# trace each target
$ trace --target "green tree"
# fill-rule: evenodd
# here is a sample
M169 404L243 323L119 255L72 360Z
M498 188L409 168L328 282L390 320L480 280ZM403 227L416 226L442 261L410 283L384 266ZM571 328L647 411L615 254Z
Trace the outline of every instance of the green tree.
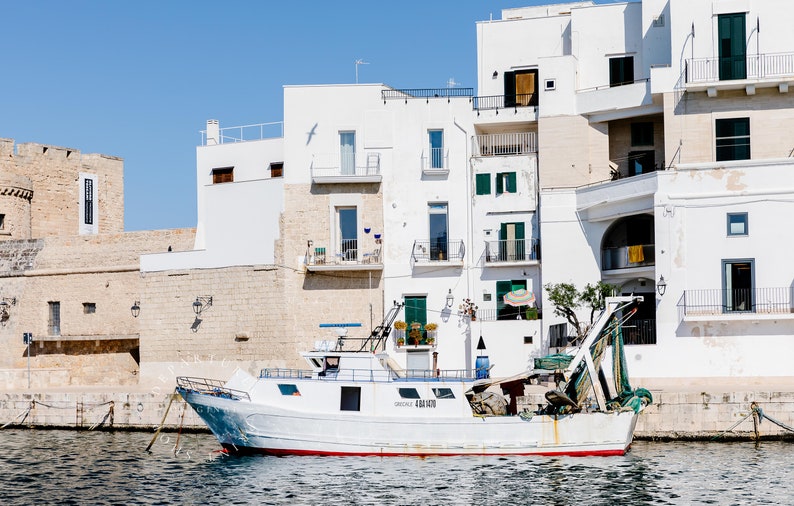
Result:
M577 335L577 342L581 342L587 334L591 327L596 313L605 308L605 298L615 293L617 286L599 281L594 284L588 283L580 292L572 283L551 283L544 285L547 292L546 299L553 304L555 314L564 318L574 327ZM580 321L577 311L581 308L589 308L589 322Z

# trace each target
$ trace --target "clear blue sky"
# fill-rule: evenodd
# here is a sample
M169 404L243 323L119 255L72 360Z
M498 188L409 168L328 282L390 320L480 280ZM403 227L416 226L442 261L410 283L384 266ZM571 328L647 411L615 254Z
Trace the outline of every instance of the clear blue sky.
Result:
M476 21L501 18L501 8L561 2L530 0L404 0L400 2L357 0L339 2L286 0L236 1L118 0L23 0L3 3L0 45L3 49L3 70L0 74L0 137L78 149L82 152L118 156L125 160L125 230L163 229L196 226L195 151L207 119L218 119L223 127L283 120L282 85L355 83L355 59L369 62L359 67L359 83L384 83L394 87L444 88L451 77L461 86L476 88Z

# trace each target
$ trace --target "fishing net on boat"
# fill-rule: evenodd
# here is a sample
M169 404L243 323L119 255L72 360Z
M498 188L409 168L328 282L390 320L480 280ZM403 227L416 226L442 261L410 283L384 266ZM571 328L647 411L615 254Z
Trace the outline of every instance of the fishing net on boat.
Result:
M632 389L630 384L625 356L624 343L620 326L616 326L612 329L613 353L613 375L617 396L609 401L610 407L615 408L625 407L633 409L635 412L639 412L644 406L652 403L652 396L650 392L643 388Z
M472 394L468 399L474 413L478 415L489 416L503 416L507 414L507 402L505 398L497 393L489 391L485 391Z
M537 369L551 370L566 369L574 357L563 353L558 353L534 359L534 368Z

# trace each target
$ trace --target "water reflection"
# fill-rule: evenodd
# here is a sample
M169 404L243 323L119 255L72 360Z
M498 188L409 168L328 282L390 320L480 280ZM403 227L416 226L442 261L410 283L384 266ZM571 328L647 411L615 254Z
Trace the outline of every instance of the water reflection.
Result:
M579 504L784 504L792 502L785 485L794 465L794 446L784 442L764 442L758 447L749 442L711 443L635 443L631 452L624 457L449 457L445 458L231 457L217 453L219 447L211 435L181 435L179 452L174 456L175 434L163 434L153 445L151 455L144 452L151 435L142 433L5 430L0 432L2 504L313 504Z

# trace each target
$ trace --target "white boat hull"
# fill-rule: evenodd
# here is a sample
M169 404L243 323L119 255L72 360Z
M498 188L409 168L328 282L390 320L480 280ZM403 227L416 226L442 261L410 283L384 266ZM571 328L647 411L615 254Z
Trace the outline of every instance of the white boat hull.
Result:
M560 416L536 415L526 419L519 416L478 416L411 419L397 416L368 416L361 414L314 414L289 410L243 400L230 399L181 390L184 398L198 413L226 449L233 452L281 455L377 455L381 456L438 455L623 455L630 446L638 415L634 411L580 413Z

